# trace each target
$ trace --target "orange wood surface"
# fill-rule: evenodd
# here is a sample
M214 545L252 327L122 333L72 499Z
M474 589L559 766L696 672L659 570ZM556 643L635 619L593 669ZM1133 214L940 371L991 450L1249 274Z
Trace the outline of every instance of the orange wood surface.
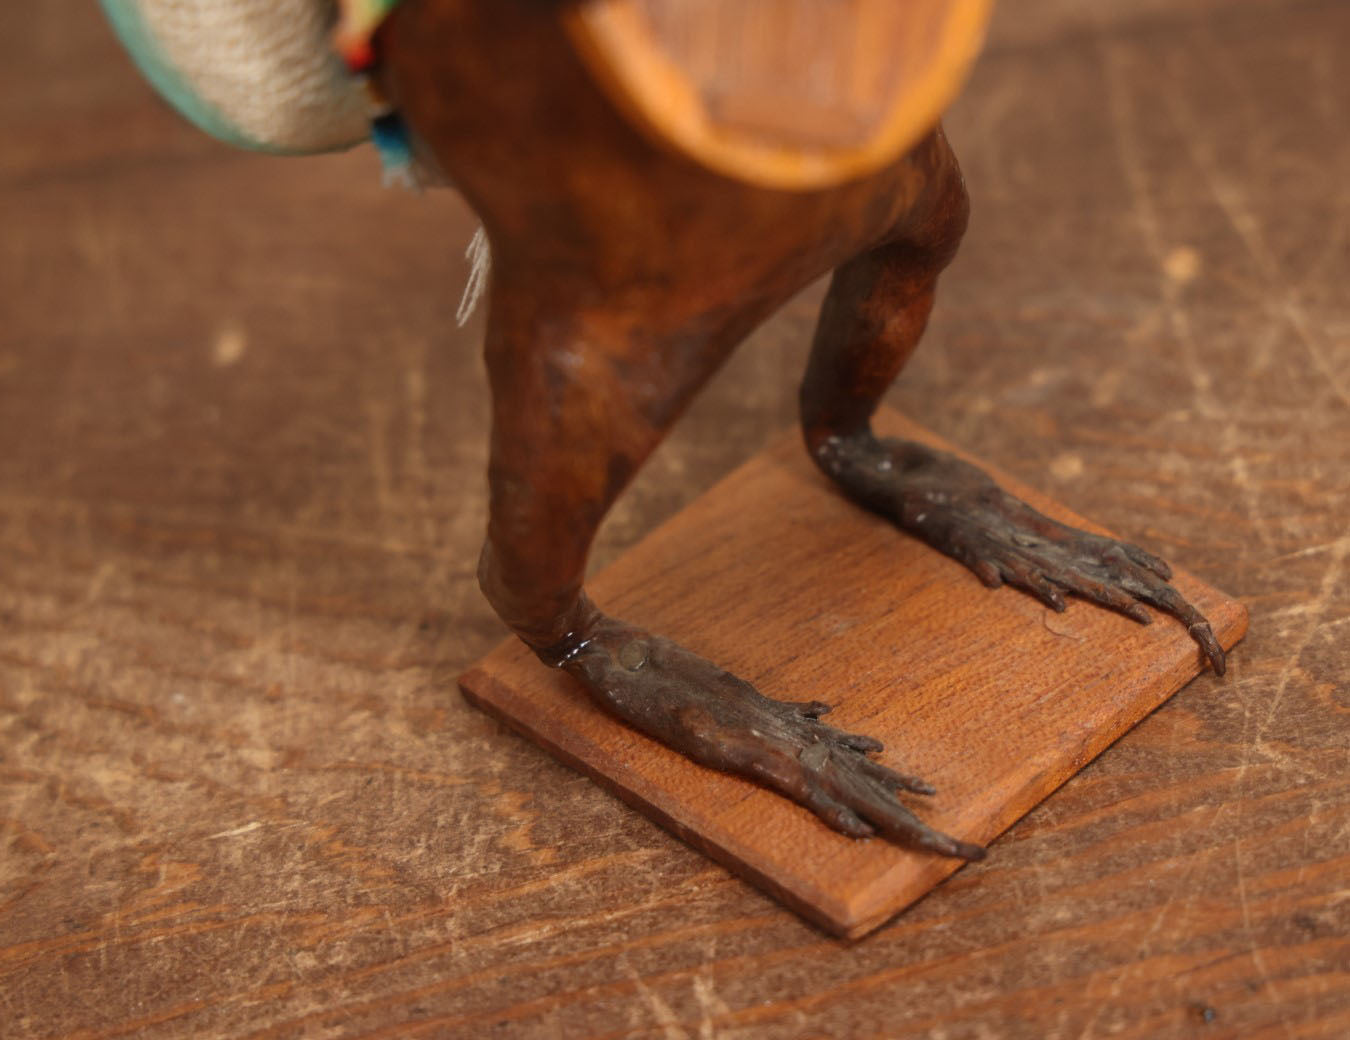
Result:
M990 842L1200 671L1201 656L1181 624L1163 616L1147 627L1078 601L1062 616L1014 590L988 591L963 567L844 500L811 466L794 430L783 436L625 554L591 583L592 596L608 611L673 638L783 700L821 699L836 705L830 723L883 740L883 762L934 782L939 794L910 803L937 827L967 841ZM828 830L808 812L745 780L700 767L605 714L568 675L546 669L514 638L502 644L459 680L467 697L816 923L838 934L856 938L881 925L959 868L960 862L910 852L878 839L857 842ZM1208 616L1223 647L1230 648L1246 633L1246 608L1183 572L1174 583ZM1103 530L1001 475L1003 485L1064 522ZM888 411L878 424L888 434L948 444Z

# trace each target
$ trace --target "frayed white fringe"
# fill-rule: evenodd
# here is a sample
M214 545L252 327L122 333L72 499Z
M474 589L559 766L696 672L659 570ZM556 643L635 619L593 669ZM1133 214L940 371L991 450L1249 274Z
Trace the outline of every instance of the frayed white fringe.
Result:
M422 185L415 169L411 163L396 165L388 163L382 163L381 174L381 186L386 189L395 188L402 188L414 193L420 193Z
M457 325L463 327L469 321L486 286L491 266L490 248L484 227L480 224L466 249L465 256L471 266L468 278L456 314Z

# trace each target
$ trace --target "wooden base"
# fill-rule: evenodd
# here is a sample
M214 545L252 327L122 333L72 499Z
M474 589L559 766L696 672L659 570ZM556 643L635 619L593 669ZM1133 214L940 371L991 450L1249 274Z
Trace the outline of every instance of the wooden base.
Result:
M1061 615L1014 589L987 590L966 569L843 499L811 466L794 431L778 440L632 549L587 586L597 603L616 616L665 635L753 683L768 696L789 700L821 699L836 706L828 722L885 741L881 761L936 784L935 798L905 797L926 820L954 836L987 844L1202 670L1201 654L1181 625L1166 617L1147 627L1077 600ZM961 863L906 851L878 839L857 842L830 831L809 812L745 780L700 767L605 715L567 675L544 668L513 638L496 649L459 680L467 698L594 779L671 831L834 933L856 938L881 925L960 867ZM1246 608L1187 574L1179 572L1174 583L1210 620L1221 644L1228 649L1246 633ZM1101 529L991 469L1003 486L1064 523ZM955 449L892 412L881 413L879 431Z

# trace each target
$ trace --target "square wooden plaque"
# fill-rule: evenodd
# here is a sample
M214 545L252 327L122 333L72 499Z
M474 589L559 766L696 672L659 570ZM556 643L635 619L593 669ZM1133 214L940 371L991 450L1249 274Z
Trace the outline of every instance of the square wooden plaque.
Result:
M813 468L795 431L784 435L646 538L588 584L592 598L608 612L673 639L782 700L821 699L836 706L828 722L884 741L883 762L933 782L935 798L903 797L929 823L966 841L989 842L1202 670L1202 656L1182 626L1166 616L1147 627L1078 600L1059 615L1017 590L988 590L965 568L847 501ZM509 639L459 679L465 696L687 841L831 932L855 939L882 924L959 868L960 862L906 851L879 839L855 841L830 831L809 812L747 781L701 767L607 716L568 675L544 668L516 639ZM1182 571L1173 582L1210 620L1221 644L1228 649L1246 633L1245 607ZM1082 528L1103 531L1045 497L985 467L1007 489L1053 517ZM893 412L881 412L878 431L956 450Z

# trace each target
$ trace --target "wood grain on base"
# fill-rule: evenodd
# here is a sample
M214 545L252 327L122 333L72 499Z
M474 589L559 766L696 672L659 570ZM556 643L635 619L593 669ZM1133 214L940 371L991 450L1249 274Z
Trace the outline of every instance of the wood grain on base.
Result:
M835 705L828 722L884 741L883 762L936 784L935 798L905 797L926 820L957 837L987 844L1202 670L1201 654L1182 626L1166 616L1146 627L1078 600L1058 615L1020 591L985 589L965 568L846 501L812 468L794 431L783 436L657 530L589 584L592 596L606 611L672 638L783 700L820 699ZM888 920L961 866L959 862L908 852L879 839L857 842L830 831L809 812L750 782L699 766L609 717L565 674L544 668L514 638L499 646L459 680L467 698L584 772L665 827L832 932L857 938ZM1230 649L1246 632L1246 608L1181 571L1174 583L1210 620L1221 645ZM1064 523L1103 530L995 471L1003 486ZM881 414L878 430L953 448L891 412Z

